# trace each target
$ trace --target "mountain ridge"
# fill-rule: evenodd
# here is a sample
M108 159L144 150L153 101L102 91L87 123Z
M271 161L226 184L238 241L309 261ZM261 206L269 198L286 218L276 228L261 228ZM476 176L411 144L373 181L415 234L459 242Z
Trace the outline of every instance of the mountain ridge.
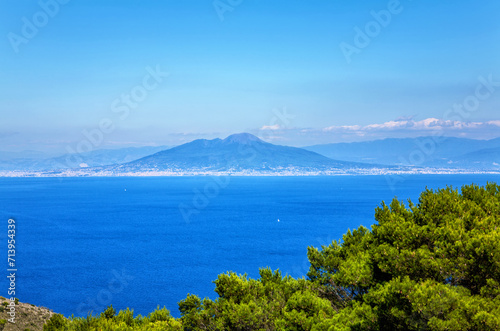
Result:
M494 154L484 155L480 163L474 160L474 153L483 150L500 148L500 138L485 140L479 140L463 138L422 136L415 138L389 138L363 142L341 143L324 144L308 146L302 148L343 161L374 163L393 166L411 163L411 157L417 154L421 157L417 165L424 167L446 167L450 168L465 167L476 169L498 169L492 164L500 162L499 157Z
M270 171L280 169L291 169L313 171L322 171L330 169L338 169L348 167L365 167L370 168L374 166L334 160L322 155L296 147L277 145L266 142L248 133L232 134L224 139L217 138L212 140L200 139L163 151L121 165L111 166L113 170L127 171L162 170L179 170L234 171L246 170L251 171Z
M316 145L303 148L277 145L264 141L250 133L239 133L230 135L223 139L198 139L171 148L153 147L138 148L134 157L128 154L127 149L113 151L116 155L114 164L105 164L103 160L109 162L113 159L107 150L96 150L91 153L92 164L82 163L73 168L67 167L56 167L62 163L57 161L57 157L49 160L54 164L47 166L46 160L44 169L18 169L10 170L2 169L0 164L0 176L141 176L146 175L159 176L208 175L232 174L237 175L315 175L412 173L474 173L478 172L496 173L500 172L500 138L485 140L440 137L437 143L433 137L405 138L390 138L365 142ZM72 157L79 157L85 160L86 154L68 154ZM155 153L146 153L151 150Z

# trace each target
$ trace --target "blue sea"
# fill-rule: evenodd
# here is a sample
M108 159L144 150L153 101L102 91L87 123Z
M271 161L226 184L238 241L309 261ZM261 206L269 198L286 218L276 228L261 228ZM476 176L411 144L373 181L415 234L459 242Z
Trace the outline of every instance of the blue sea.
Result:
M320 247L340 238L347 230L374 224L374 210L383 201L390 202L394 196L401 200L411 199L416 202L421 191L428 187L433 189L474 183L484 185L488 181L500 182L500 175L412 175L395 179L383 176L285 177L209 177L33 178L0 178L0 218L3 229L0 234L5 276L0 276L0 295L7 297L7 220L12 217L16 222L16 295L21 301L47 307L65 315L85 316L89 310L99 314L110 303L117 309L132 308L136 314L146 314L159 306L166 306L174 316L180 316L176 304L190 293L215 299L214 281L221 272L232 271L256 278L260 267L269 267L297 277L306 276L308 265L306 253L308 246Z

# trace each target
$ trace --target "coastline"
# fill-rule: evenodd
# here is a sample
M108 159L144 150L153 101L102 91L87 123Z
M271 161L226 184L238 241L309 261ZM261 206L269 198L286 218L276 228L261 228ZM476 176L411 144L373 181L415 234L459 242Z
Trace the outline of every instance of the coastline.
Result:
M244 177L301 177L324 176L377 176L381 175L394 176L417 175L467 175L478 174L482 175L491 174L500 174L500 170L483 170L461 169L414 168L406 170L391 170L380 168L374 168L372 169L341 169L318 171L302 171L294 169L287 170L267 171L257 171L253 170L241 171L220 171L198 170L180 171L182 170L154 171L154 170L134 172L130 171L125 172L111 171L88 170L82 169L77 170L45 171L0 171L0 177L10 178L15 177L203 177L210 176L221 177L225 176Z

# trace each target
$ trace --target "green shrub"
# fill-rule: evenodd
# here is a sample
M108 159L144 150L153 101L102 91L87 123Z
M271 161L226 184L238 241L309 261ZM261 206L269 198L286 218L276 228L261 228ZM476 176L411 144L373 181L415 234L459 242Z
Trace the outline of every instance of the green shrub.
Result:
M54 331L63 330L67 323L67 321L62 314L55 314L46 322L48 323L44 324L43 329L45 331Z
M114 317L116 314L116 312L114 308L113 308L111 304L102 314L101 312L101 317L106 319L110 319Z
M312 281L325 289L324 296L330 299L335 306L344 307L332 320L332 326L340 320L346 320L353 329L395 329L415 330L420 329L443 330L500 330L500 222L500 186L490 183L486 187L464 186L460 193L452 188L423 191L416 205L409 201L407 205L395 199L389 206L384 203L374 213L378 223L372 226L372 231L362 227L344 235L342 241L336 241L321 250L309 247L308 254L311 266L308 276Z
M158 321L168 321L173 318L172 317L170 314L169 309L168 311L165 306L161 310L159 306L157 306L157 309L148 315L148 319L150 323L154 323Z
M119 324L119 322L123 322L125 325L129 326L133 326L134 324L133 310L131 310L128 308L125 310L121 310L116 317L116 320Z

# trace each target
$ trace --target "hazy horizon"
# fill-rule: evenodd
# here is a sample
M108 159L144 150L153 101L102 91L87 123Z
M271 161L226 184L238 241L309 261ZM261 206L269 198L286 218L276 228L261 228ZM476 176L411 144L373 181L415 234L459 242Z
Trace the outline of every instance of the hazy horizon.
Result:
M43 150L33 149L15 150L11 151L7 150L0 150L0 152L4 152L15 155L20 154L18 155L29 156L31 152L33 156L37 155L41 157L48 157L61 156L67 154L85 154L92 152L111 150L116 150L132 148L163 147L166 149L172 148L201 139L211 140L218 139L224 139L236 134L246 134L249 132L238 132L240 133L235 133L225 136L217 136L213 138L197 138L175 145L166 145L157 143L155 144L139 144L123 146L119 145L103 145L93 148L88 152L80 152L77 150L72 151L72 153L68 153L68 151L52 150ZM468 138L440 135L435 135L433 136L430 135L426 136L404 137L391 137L345 142L334 142L330 144L374 142L389 139L418 139L422 140L435 139L436 142L450 138L460 138L481 141L488 141L498 139L500 139L500 137L495 137L483 139L481 138ZM265 142L278 145L302 148L306 148L316 146L328 145L330 143L307 145L292 145L276 141L271 137L264 135L255 135L256 137Z

